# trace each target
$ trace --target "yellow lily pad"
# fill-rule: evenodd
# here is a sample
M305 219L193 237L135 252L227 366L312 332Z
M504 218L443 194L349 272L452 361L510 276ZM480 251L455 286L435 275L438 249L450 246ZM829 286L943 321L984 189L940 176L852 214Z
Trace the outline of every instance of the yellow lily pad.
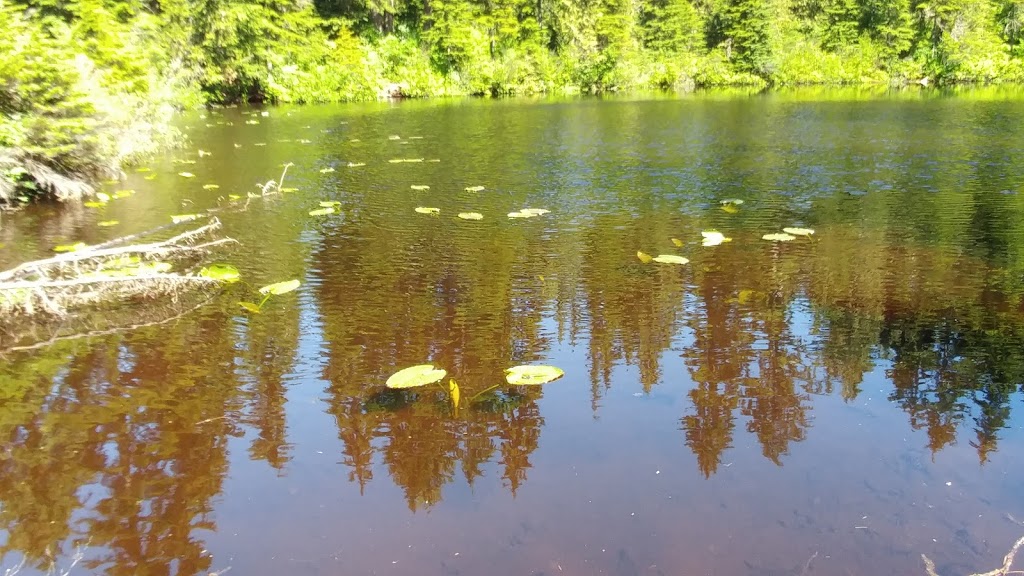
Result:
M98 226L103 227L111 227L116 225L120 222L116 220L104 220L106 221L101 221L97 223Z
M268 285L260 288L259 291L262 294L269 294L278 295L293 291L300 286L300 280L290 280L288 281L280 282Z
M429 190L431 186L427 185L412 185L409 187L413 190L418 191L422 191Z
M422 214L429 214L436 215L440 214L440 209L432 207L416 207L415 212Z
M537 216L541 216L550 213L550 210L545 209L533 208L524 208L519 210L521 213L533 215Z
M467 187L466 186L465 191L472 192L479 192L485 190L485 188L486 187L477 185L478 186L473 186Z
M386 387L394 389L400 389L418 387L434 383L443 379L447 373L444 369L435 368L432 364L424 364L403 369L390 376L385 383Z
M653 257L648 254L641 251L638 251L636 254L639 260L645 264L649 263L653 261Z
M520 211L514 211L516 212L511 212L507 214L508 217L513 219L518 218L528 218L537 217L537 214Z
M193 178L196 176L195 175L189 172L179 172L179 176L187 178Z
M173 223L181 223L198 219L203 216L200 214L182 214L178 215L172 215L171 218Z
M791 227L786 227L782 229L786 233L795 236L809 236L814 234L816 232L812 229L807 228Z
M329 215L335 213L335 207L325 207L309 211L309 216L320 216Z
M55 246L53 249L54 252L72 252L79 251L86 248L88 246L82 242L78 242L78 243L62 245Z
M655 262L667 264L677 264L681 265L689 263L689 261L687 258L676 255L669 255L663 254L652 258L653 261Z
M482 214L474 212L464 212L457 215L460 219L471 220L481 220L485 217Z
M320 201L319 204L320 206L325 208L332 207L340 207L341 203L340 201Z
M776 242L791 241L795 239L796 237L790 234L784 233L773 233L769 234L762 235L762 239Z
M203 189L208 190L213 190L218 189L221 187L217 184L205 184L204 186L203 184Z
M564 371L554 366L538 365L521 365L510 368L505 371L506 382L513 385L538 385L547 383L556 380L564 375Z
M677 247L682 247L684 243L679 239L677 238L671 238L672 243Z

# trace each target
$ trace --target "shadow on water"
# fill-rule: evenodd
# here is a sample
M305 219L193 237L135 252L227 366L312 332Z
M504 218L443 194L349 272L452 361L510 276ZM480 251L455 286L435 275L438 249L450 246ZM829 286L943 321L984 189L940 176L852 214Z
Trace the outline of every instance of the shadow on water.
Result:
M1020 404L1024 371L1024 188L1022 112L998 99L914 98L851 100L769 97L557 103L506 101L467 105L281 109L252 126L231 110L195 120L191 137L220 163L194 165L195 186L181 183L172 157L156 165L150 192L108 209L140 229L163 220L181 204L214 206L223 192L200 191L204 181L243 191L265 175L257 168L295 161L294 192L222 218L245 249L228 255L252 285L299 277L304 286L252 316L236 307L249 288L241 284L179 321L4 356L0 376L0 553L4 569L26 560L25 572L67 567L81 548L80 571L110 574L204 574L230 566L241 573L452 574L922 574L921 552L935 558L943 575L994 567L1022 529ZM397 369L428 361L447 369L471 400L455 410L442 390L388 391L382 382ZM26 253L93 231L88 212L57 231L36 230L36 215L8 225L4 239ZM567 377L541 389L500 385L507 366L535 361L559 365ZM813 236L775 244L760 237L792 224L816 229ZM636 251L686 255L686 266L643 264ZM338 200L339 217L314 219L306 213L321 200ZM504 214L526 206L551 209L544 217L509 221ZM702 248L699 230L721 229L733 241ZM720 199L744 199L736 213L721 210ZM485 213L477 223L452 217L461 210ZM440 159L438 163L387 163L388 158ZM414 213L415 206L439 207L441 216Z

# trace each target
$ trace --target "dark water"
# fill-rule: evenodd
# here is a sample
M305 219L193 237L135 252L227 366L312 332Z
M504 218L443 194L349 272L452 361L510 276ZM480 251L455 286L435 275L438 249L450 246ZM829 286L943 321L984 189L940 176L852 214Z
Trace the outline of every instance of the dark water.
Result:
M103 208L42 208L3 218L0 257L4 266L70 241L94 242L167 223L170 215L224 205L227 194L245 194L292 162L285 185L299 191L221 209L225 233L241 242L212 258L241 268L246 282L170 322L3 355L0 371L0 568L32 573L74 565L71 574L205 574L230 568L233 575L841 575L924 574L922 552L947 576L991 570L1024 532L1024 394L1024 92L988 91L955 95L836 92L571 101L464 101L270 110L267 117L227 109L185 119L192 143L117 186L138 191ZM520 363L553 363L567 376L544 387L504 387L454 411L439 388L387 392L382 382L399 368L430 361L449 370L467 398L501 380L503 368ZM300 278L298 291L272 299L260 315L249 315L235 305L264 283ZM793 225L814 228L813 238L773 244L760 236ZM686 255L686 266L642 264L636 251ZM716 247L701 247L700 230L719 228L734 240ZM510 220L505 214L525 206L552 210L540 219ZM340 214L318 218L306 215L322 200L340 201ZM719 208L726 197L746 201L734 215ZM440 207L440 217L414 213L416 206ZM459 211L481 212L481 222L458 220Z

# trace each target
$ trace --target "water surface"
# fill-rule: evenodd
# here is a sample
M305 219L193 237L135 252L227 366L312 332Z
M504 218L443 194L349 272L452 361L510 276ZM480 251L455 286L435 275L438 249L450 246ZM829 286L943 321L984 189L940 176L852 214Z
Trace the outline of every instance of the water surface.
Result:
M101 209L39 207L3 220L0 261L4 267L70 241L96 242L166 224L170 215L217 208L225 233L240 242L210 258L241 267L245 279L206 304L161 302L147 311L159 324L5 353L0 364L0 567L42 572L80 560L71 573L193 575L231 569L232 574L456 575L698 575L923 574L922 552L947 576L990 570L1024 531L1024 418L1024 163L1024 92L994 91L960 94L831 92L595 100L469 100L215 112L183 118L191 143L113 186L138 192ZM393 371L427 361L446 368L469 397L501 381L503 368L522 363L556 364L567 376L542 388L502 387L455 411L440 388L389 392L382 384ZM260 285L293 278L303 285L252 316L236 306ZM289 161L285 194L231 203L278 174ZM787 225L814 228L813 238L773 244L760 238ZM636 251L687 256L686 266L642 264ZM540 219L510 220L505 214L526 206L552 210ZM714 227L734 240L702 248L700 231ZM342 203L333 217L307 216L327 199ZM734 214L720 208L729 197L745 201ZM481 222L456 219L461 211L481 212ZM440 216L417 214L416 206L440 207Z

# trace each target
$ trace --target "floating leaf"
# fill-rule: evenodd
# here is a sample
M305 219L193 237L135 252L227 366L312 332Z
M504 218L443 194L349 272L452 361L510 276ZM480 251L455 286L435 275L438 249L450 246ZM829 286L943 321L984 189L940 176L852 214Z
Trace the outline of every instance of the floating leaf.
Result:
M210 152L199 149L198 152L198 156L201 158L205 156L208 156L213 155Z
M648 254L641 251L638 251L636 254L639 260L645 264L649 263L653 261L653 257Z
M243 302L241 301L237 303L244 309L250 312L255 314L259 314L261 310L260 306L254 303L250 302Z
M702 246L715 246L732 240L731 238L727 238L722 233L715 230L707 230L701 232L702 238Z
M459 404L460 396L460 389L455 380L450 378L449 385L449 391L451 400L453 407L457 409Z
M814 234L816 232L812 229L806 228L791 227L782 228L784 232L795 236L809 236Z
M392 141L401 140L401 137L398 135L391 135L387 138Z
M205 184L204 186L203 184L203 189L210 190L218 189L221 187L217 184Z
M409 187L413 190L420 191L430 190L430 185L412 185Z
M228 196L229 200L235 201L239 200L243 197L237 194L229 194Z
M652 259L655 262L667 264L677 264L681 265L689 263L689 261L687 258L676 255L667 255L663 254L657 256Z
M285 188L280 188L281 193L289 193L298 191L298 188L290 187L283 187Z
M744 200L733 198L728 199L724 199L720 201L720 205L732 205L736 206L744 204Z
M417 213L426 214L431 214L435 215L440 214L440 209L431 207L416 207L415 210Z
M132 195L136 192L133 190L121 190L116 192L111 196L115 199L119 199L127 197Z
M269 294L278 295L290 292L296 289L300 286L300 280L290 280L288 281L280 282L268 285L259 289L260 294Z
M407 139L412 140L416 140L423 139L423 137L421 136L411 136Z
M394 389L402 389L422 386L434 383L443 379L447 373L444 369L439 369L430 364L424 364L403 369L389 377L385 383L386 387Z
M176 159L172 161L178 164L193 165L197 163L197 161L196 160L184 159Z
M253 145L259 147L263 147L267 146L267 143L263 142L258 142L253 144Z
M329 215L335 213L335 207L326 207L324 208L316 209L308 212L310 216L320 216Z
M179 175L180 176L187 178L191 178L195 177L195 175L189 172L180 172Z
M511 212L506 215L510 218L530 218L538 216L533 213L529 213L520 211Z
M466 186L465 191L473 192L477 192L485 190L485 186L481 186L477 185L479 186L473 186L467 187Z
M533 215L537 216L541 216L550 213L550 210L545 209L533 208L524 208L519 210L521 213Z
M361 167L367 165L364 163L349 162L346 166L351 168L355 167Z
M320 201L319 204L322 207L340 207L341 203L340 201Z
M332 167L326 167L328 168L324 168L319 171L321 173L330 173L335 172L335 169Z
M412 159L405 159L405 162L410 163L419 163L424 161L424 159L422 158L416 158Z
M536 365L521 365L510 368L505 371L506 375L506 380L509 384L516 385L538 385L547 383L556 380L564 375L564 371L554 366Z
M145 180L154 180L157 176L157 174L153 173L144 177Z
M111 227L116 225L120 222L116 220L104 220L106 221L101 221L97 223L98 226L103 227Z
M202 268L198 274L199 276L216 280L228 282L234 282L240 279L240 274L238 269L233 266L224 264L215 264Z
M781 242L794 240L796 237L792 235L785 233L773 233L764 235L761 237L765 240Z
M86 201L88 202L83 202L83 206L90 208L101 208L107 205L103 202L93 201Z
M138 174L139 173L151 172L153 170L149 167L140 167L135 170Z
M721 210L725 211L725 212L730 214L734 214L739 212L739 208L735 205L731 204L727 204L722 206L721 205Z
M173 223L180 223L195 220L203 216L200 214L183 214L179 215L172 215L171 218Z
M103 203L109 202L111 200L111 196L107 194L102 192L98 192L95 196L96 196L97 200Z
M54 252L73 252L81 250L87 247L86 243L80 242L76 243L56 246L53 249Z
M672 243L677 247L682 247L683 243L680 239L676 238L671 238Z
M482 220L484 216L482 214L474 212L464 212L457 215L460 219L470 220Z

